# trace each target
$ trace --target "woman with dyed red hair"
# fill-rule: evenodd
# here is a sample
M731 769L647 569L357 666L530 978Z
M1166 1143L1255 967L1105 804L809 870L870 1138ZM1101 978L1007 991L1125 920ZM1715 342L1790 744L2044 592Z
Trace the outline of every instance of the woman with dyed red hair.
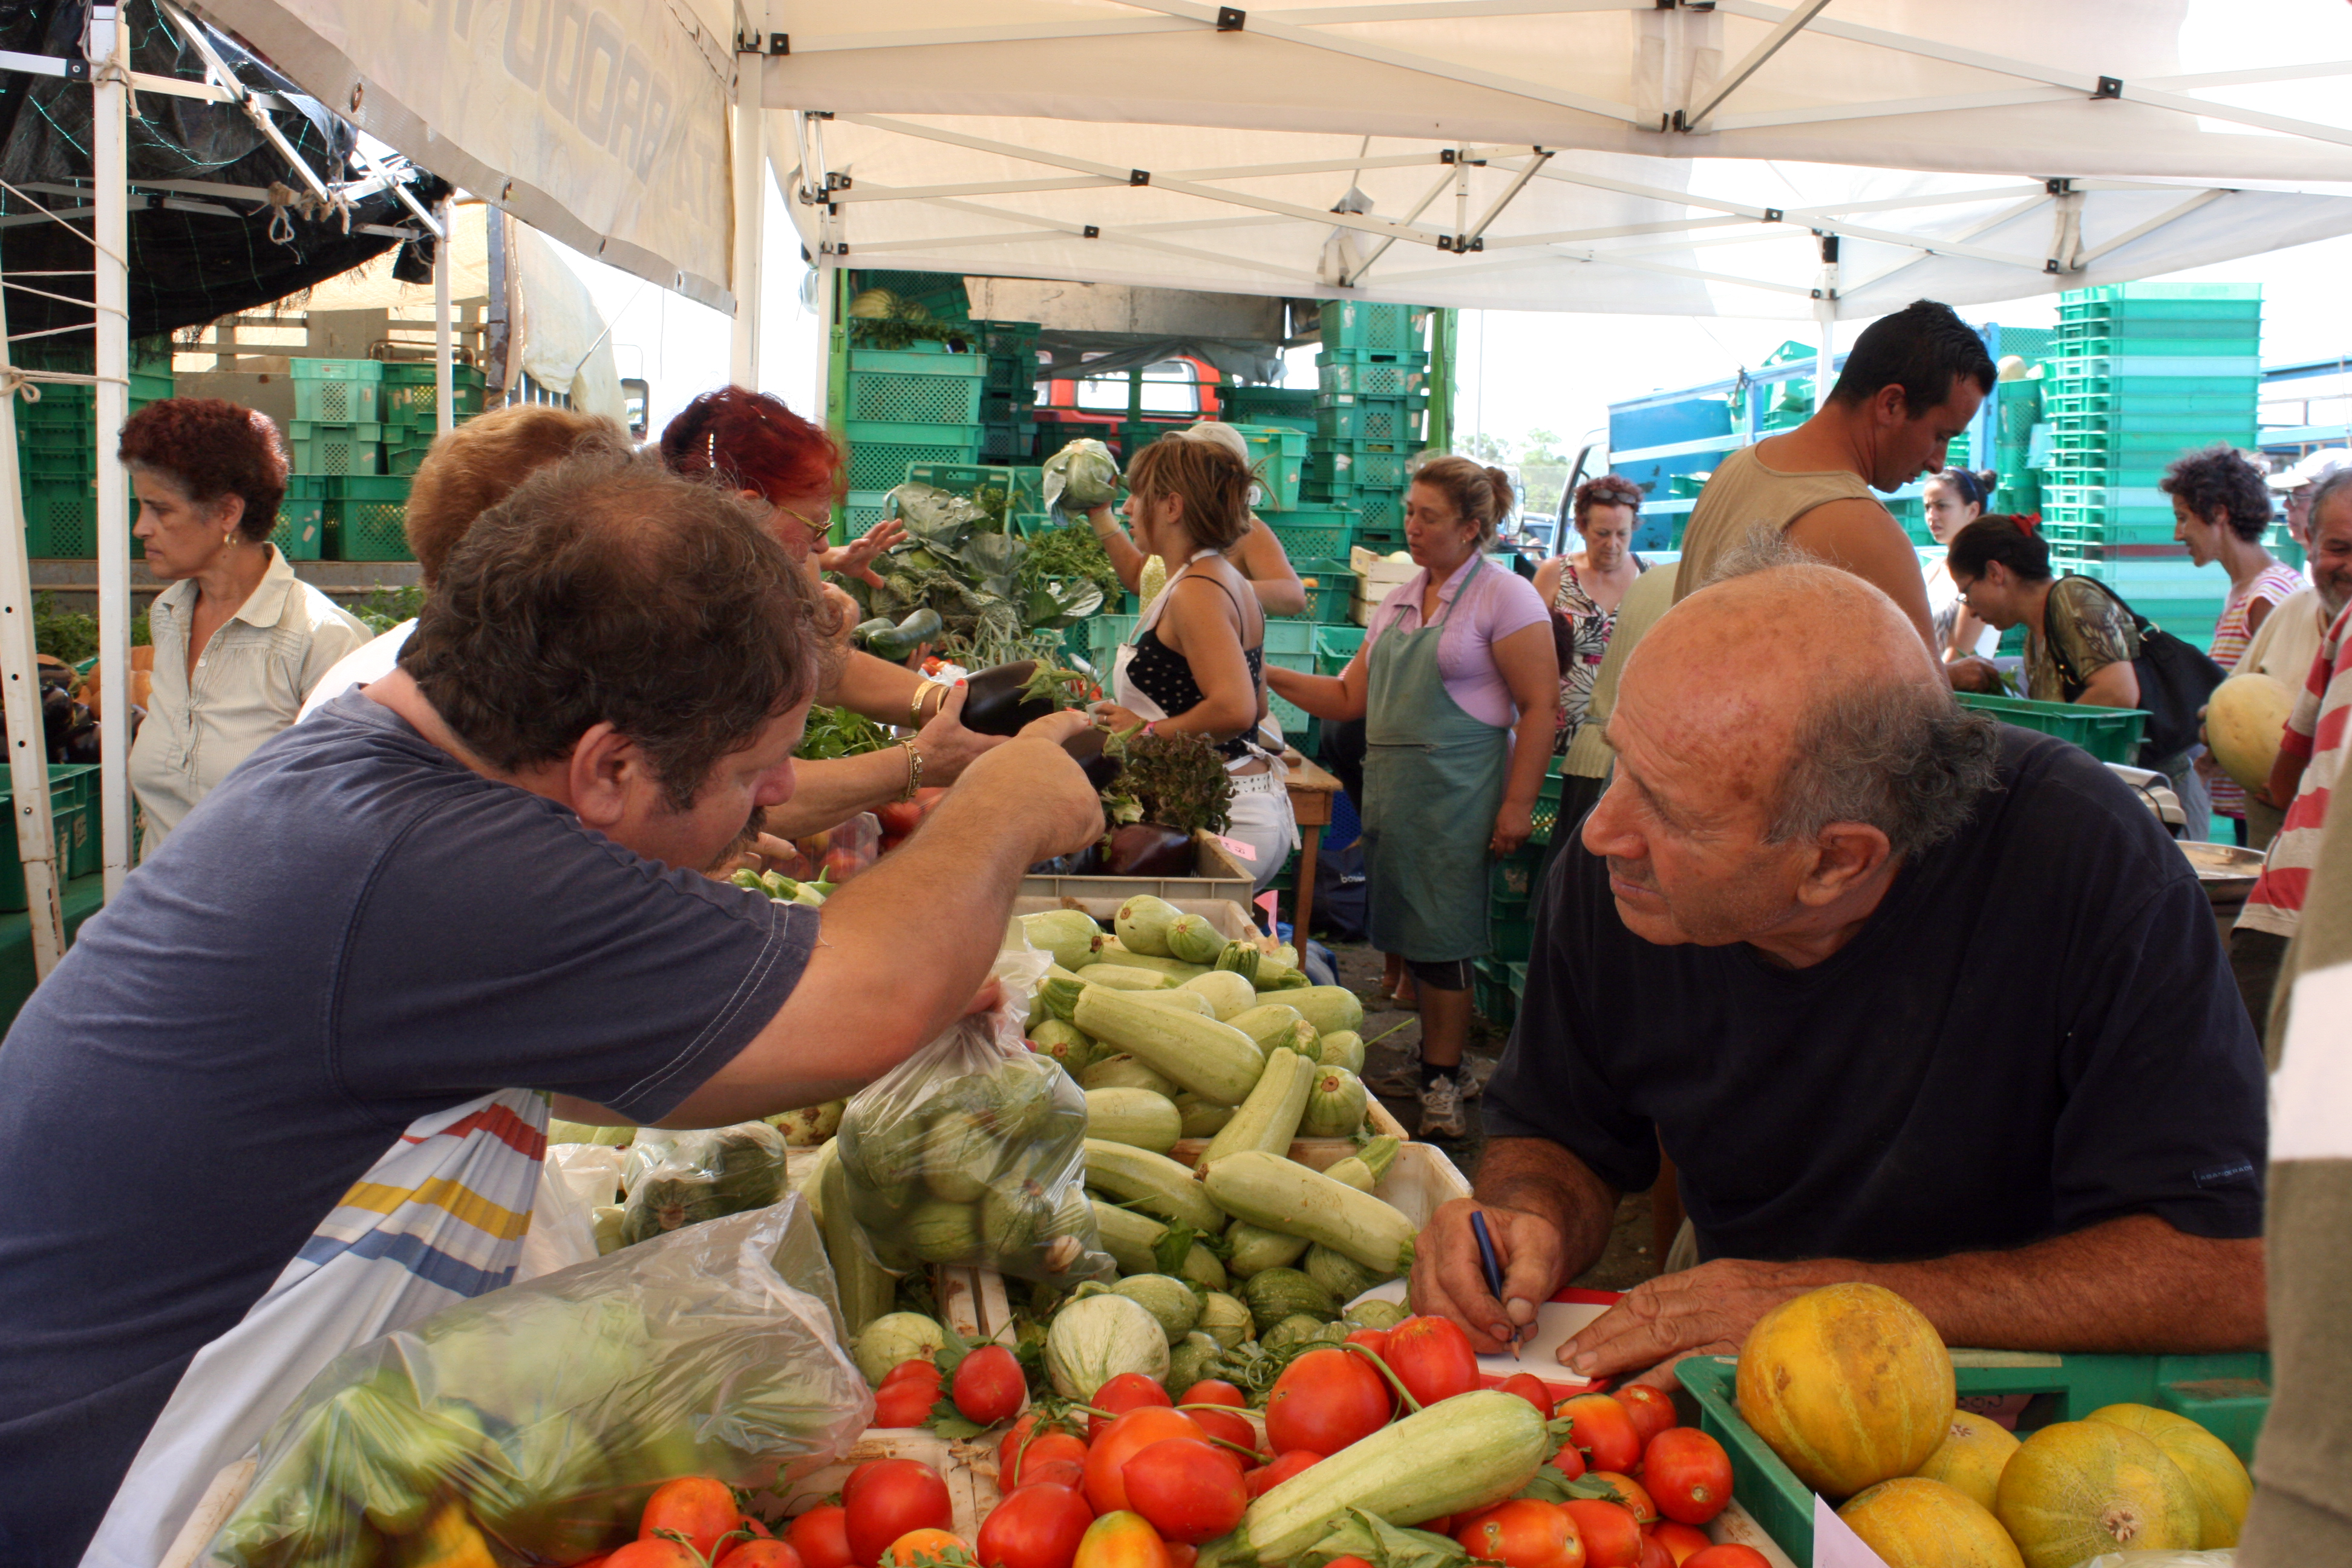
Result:
M129 756L133 791L143 814L142 859L232 770L268 739L294 723L309 693L342 657L370 640L370 631L315 587L299 581L270 538L288 482L289 462L277 428L265 415L221 400L177 398L152 403L122 426L118 456L129 468L139 510L133 530L154 577L170 584L150 610L154 655L152 698Z
M832 434L771 395L730 385L696 397L664 430L659 447L667 467L681 474L707 478L769 508L774 536L814 573L831 571L874 580L871 561L904 534L896 521L877 524L857 542L826 549L832 510L842 493L846 452ZM880 752L798 765L798 788L790 802L768 811L765 830L782 839L819 832L893 801L911 800L917 788L949 784L999 739L968 731L959 721L964 694L864 652L848 651L831 684L817 692L817 705L845 708L879 722L918 730L913 739ZM844 631L857 619L855 603L836 587L828 587Z

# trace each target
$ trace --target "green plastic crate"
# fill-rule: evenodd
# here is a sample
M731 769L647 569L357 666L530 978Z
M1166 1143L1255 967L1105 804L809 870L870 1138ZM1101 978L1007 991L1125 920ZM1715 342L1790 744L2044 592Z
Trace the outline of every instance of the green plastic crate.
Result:
M989 363L985 354L951 354L940 344L922 343L905 350L851 350L845 415L850 420L925 424L971 424L977 419Z
M330 475L374 474L383 471L385 426L380 422L318 422L297 418L288 426L294 459L292 468L299 473Z
M978 459L977 427L966 427L962 439L899 443L875 441L860 443L853 437L849 460L848 489L854 492L886 492L908 479L909 468L917 465L974 465Z
M427 444L437 430L437 373L435 364L407 362L383 363L381 419L388 425L396 423L424 431ZM459 423L483 412L486 381L483 372L470 365L452 363L453 416Z
M1349 560L1334 556L1328 559L1303 559L1291 562L1306 590L1307 605L1298 618L1310 623L1330 624L1345 622L1349 617L1357 583Z
M1315 426L1314 407L1316 395L1310 390L1221 384L1217 387L1223 416L1230 423L1262 426L1276 425L1311 435Z
M2256 283L2200 282L2193 283L2135 281L2066 290L2060 295L2061 319L2085 310L2110 309L2120 306L2137 310L2164 305L2222 310L2260 303L2262 285Z
M53 783L51 802L54 873L60 884L70 878L78 837L85 845L89 837L88 807L60 801L57 788ZM0 854L0 911L22 911L30 907L22 861L18 860L11 819L11 831Z
M352 476L334 478L326 506L326 558L341 561L404 561L412 559L404 531L404 517L412 479L404 476Z
M1307 478L1326 495L1338 489L1396 489L1406 486L1410 457L1391 445L1318 440L1307 458Z
M1520 994L1511 990L1509 968L1504 961L1482 957L1474 967L1474 1009L1491 1024L1507 1030L1515 1022Z
M1291 561L1345 559L1355 536L1355 520L1344 510L1316 506L1305 506L1265 520Z
M1423 352L1427 310L1408 305L1348 300L1326 300L1320 307L1320 336L1326 352L1353 352L1409 353Z
M1014 467L956 463L918 463L909 465L904 481L923 484L961 496L970 497L984 487L1005 490L1010 498L1010 513L1040 513L1045 511L1041 466Z
M1366 636L1366 628L1351 625L1328 625L1318 627L1316 639L1317 672L1326 676L1339 676L1360 650Z
M1308 438L1302 431L1284 426L1234 425L1231 427L1248 444L1252 469L1256 478L1251 505L1259 511L1291 511L1298 507Z
M97 555L97 509L94 476L73 479L37 479L28 473L20 475L20 491L26 521L27 555L32 558L90 560Z
M2082 747L2101 762L2129 763L2135 760L2149 714L2146 711L2045 701L1960 691L1955 695L1964 706L1988 712L2003 722L2049 734Z
M373 423L382 421L383 363L372 359L347 360L294 358L289 364L294 391L297 420L331 424Z
M1318 356L1318 392L1324 395L1345 395L1381 396L1425 396L1428 391L1427 355L1414 354L1381 361L1360 361L1344 357Z
M1960 1398L2032 1395L2018 1424L2021 1432L2084 1416L2106 1405L2133 1402L2168 1410L2195 1420L2248 1461L2271 1395L2270 1357L2255 1352L2176 1356L2087 1355L1954 1350L1955 1379ZM1677 1364L1682 1387L1699 1404L1701 1428L1722 1444L1732 1460L1735 1497L1800 1568L1810 1568L1813 1559L1813 1495L1739 1416L1736 1400L1736 1359L1728 1356L1698 1356Z
M280 503L278 520L269 537L288 561L317 561L324 558L325 526L324 510L327 503L320 500L298 500L289 498Z
M1337 397L1323 399L1317 407L1317 436L1318 440L1362 443L1408 452L1418 448L1426 399L1414 398L1375 398L1358 396L1345 402Z

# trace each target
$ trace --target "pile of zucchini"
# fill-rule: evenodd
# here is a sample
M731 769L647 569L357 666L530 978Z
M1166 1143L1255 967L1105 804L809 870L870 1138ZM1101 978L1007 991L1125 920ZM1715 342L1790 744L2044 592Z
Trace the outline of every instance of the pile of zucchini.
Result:
M1087 1091L1086 1179L1103 1247L1126 1278L1115 1288L1153 1312L1171 1345L1171 1382L1231 1373L1203 1370L1251 1341L1265 1350L1344 1339L1343 1305L1411 1268L1414 1223L1372 1193L1397 1154L1396 1138L1365 1138L1360 1002L1341 986L1310 986L1286 959L1217 935L1206 921L1152 897L1124 902L1108 934L1080 910L1059 910L1024 917L1029 941L1056 958L1029 1026L1038 1049L1061 1060ZM1321 1172L1286 1157L1296 1137L1354 1138L1358 1151ZM1182 1138L1210 1140L1191 1165L1170 1154Z

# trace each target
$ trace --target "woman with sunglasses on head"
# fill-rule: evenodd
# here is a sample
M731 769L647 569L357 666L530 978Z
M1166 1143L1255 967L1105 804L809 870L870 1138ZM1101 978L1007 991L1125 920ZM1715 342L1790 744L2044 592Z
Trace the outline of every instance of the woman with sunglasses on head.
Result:
M769 509L775 536L815 577L827 571L872 579L873 559L903 533L895 522L877 524L860 540L836 549L826 546L833 509L842 491L846 455L833 435L768 395L730 386L697 396L664 430L659 446L667 466L684 475L706 477ZM959 722L964 695L865 652L845 649L831 680L814 697L816 705L845 708L879 722L918 730L913 739L872 753L798 764L798 787L791 801L769 811L764 830L782 839L818 832L883 805L911 798L916 788L948 784L1001 738L975 734ZM826 584L844 637L857 617L855 602L836 586Z
M1992 658L2001 636L1963 604L1947 561L1938 559L1925 564L1925 575L1937 653L1948 662L1970 657ZM1929 477L1923 489L1923 506L1928 529L1936 543L1948 548L1962 529L1986 514L1990 476L1954 467Z

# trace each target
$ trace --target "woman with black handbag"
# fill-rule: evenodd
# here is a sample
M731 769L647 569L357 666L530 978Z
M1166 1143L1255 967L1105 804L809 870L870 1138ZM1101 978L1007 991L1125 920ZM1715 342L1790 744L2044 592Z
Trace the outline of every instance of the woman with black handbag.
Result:
M2032 700L2147 710L2149 714L2137 763L2166 774L2186 807L2205 796L2193 784L2189 754L2199 738L2200 712L2225 672L2201 651L2148 622L2104 584L2073 574L2054 579L2037 518L1996 514L1971 522L1954 538L1948 552L1948 566L1968 608L1994 627L2026 626L2025 695ZM2210 825L2191 809L2186 837L2203 840Z

